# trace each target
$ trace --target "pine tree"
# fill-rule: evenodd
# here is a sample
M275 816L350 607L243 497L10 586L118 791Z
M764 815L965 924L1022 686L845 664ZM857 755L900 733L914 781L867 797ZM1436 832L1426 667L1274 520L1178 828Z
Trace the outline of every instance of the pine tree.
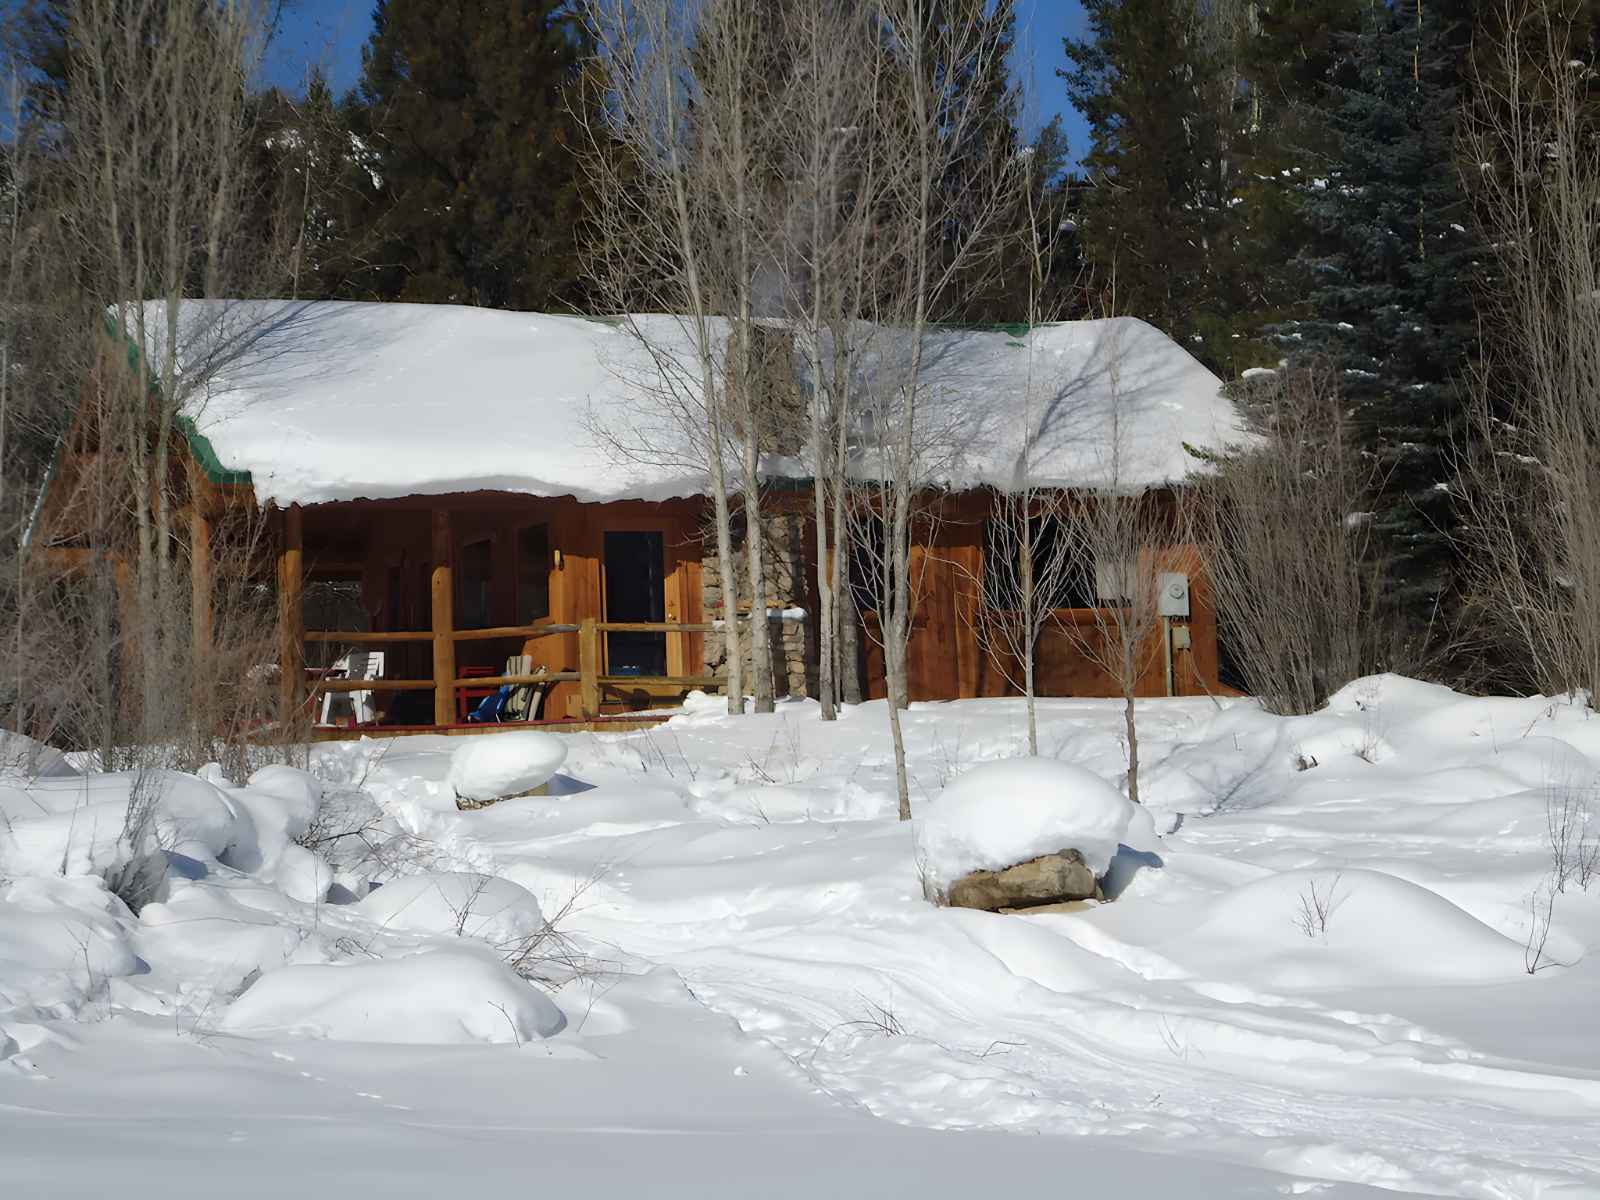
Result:
M361 140L370 149L382 196L367 219L377 234L371 267L353 275L346 294L527 309L567 308L584 299L575 231L582 216L582 175L573 153L579 140L566 101L584 53L584 32L563 0L378 0L357 97L372 132Z
M1318 239L1298 260L1307 288L1309 317L1280 326L1276 335L1294 360L1321 359L1337 369L1368 448L1377 455L1388 482L1376 520L1394 561L1398 607L1419 620L1427 617L1449 584L1449 446L1463 410L1462 383L1476 344L1472 289L1480 252L1469 232L1472 222L1454 154L1460 71L1468 34L1461 23L1447 25L1438 1L1400 0L1367 8L1360 33L1335 40L1338 53L1319 118L1332 152L1299 191L1300 206Z
M1092 146L1082 162L1095 181L1083 213L1083 239L1103 285L1113 276L1117 311L1149 319L1216 369L1231 370L1233 317L1248 304L1247 263L1239 253L1239 158L1233 146L1237 99L1231 39L1204 28L1205 8L1191 0L1083 0L1091 36L1063 42L1071 67L1059 71L1073 104L1089 120Z

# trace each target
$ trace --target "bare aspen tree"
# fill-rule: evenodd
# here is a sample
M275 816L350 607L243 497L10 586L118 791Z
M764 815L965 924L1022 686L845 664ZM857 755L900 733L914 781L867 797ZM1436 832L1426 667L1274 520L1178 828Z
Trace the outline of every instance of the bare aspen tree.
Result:
M1028 754L1038 755L1036 665L1039 639L1055 623L1057 610L1068 606L1083 567L1078 545L1064 526L1070 515L1063 491L1040 481L1038 459L1046 414L1062 385L1047 360L1041 358L1033 331L1057 317L1045 300L1059 227L1041 222L1042 180L1030 180L1024 191L1026 219L1024 264L1028 270L1026 364L1021 381L1020 436L1009 482L993 491L985 541L983 577L972 581L979 598L974 629L980 648L1025 699Z
M770 72L773 40L768 33L769 6L760 0L717 0L702 7L693 56L697 100L694 133L703 168L698 175L708 194L695 197L698 204L710 203L714 230L731 252L710 258L721 304L730 323L727 347L727 394L733 417L744 522L744 546L751 605L750 641L752 706L757 714L774 712L771 634L761 502L761 455L769 434L782 418L771 410L772 390L764 386L771 365L756 346L758 272L771 269L771 204L768 167L772 160Z
M147 738L168 732L158 728L172 713L172 664L187 662L187 589L179 555L179 416L194 416L190 402L205 385L191 353L198 330L184 325L184 299L232 295L258 263L241 237L250 157L247 87L264 40L266 11L254 0L232 0L224 4L171 4L156 0L72 0L67 9L69 97L63 122L74 201L71 222L81 260L93 274L90 290L110 314L115 336L135 345L131 373L104 372L99 377L112 401L106 413L112 424L101 436L113 439L128 474L135 626L140 693L138 710Z
M882 176L875 158L876 141L870 128L880 96L882 63L871 38L874 26L866 6L834 0L793 0L784 7L783 34L790 67L783 81L779 151L784 169L785 206L781 214L786 311L799 343L810 387L808 456L811 468L818 611L818 696L822 720L836 719L842 668L841 619L847 608L840 591L848 552L845 514L852 389L864 340L850 326L862 307L862 283L875 276L871 265L873 215Z
M1342 685L1387 664L1380 611L1386 568L1370 519L1382 480L1377 460L1364 454L1332 369L1314 364L1245 380L1239 397L1252 440L1211 464L1195 481L1196 501L1187 512L1191 540L1203 547L1223 637L1233 648L1247 688L1270 711L1285 715L1315 712Z
M597 51L588 71L594 93L577 110L587 132L585 161L596 202L587 241L593 275L610 304L621 314L644 308L681 315L680 323L693 355L687 369L694 390L674 392L668 415L690 444L701 447L711 495L721 591L729 712L743 712L744 697L742 640L737 615L737 586L725 455L728 424L716 300L711 291L709 255L715 252L701 199L704 167L691 123L694 20L700 6L657 0L585 0L583 11ZM674 348L655 345L642 323L624 318L636 341L659 363L677 362Z
M1174 543L1176 492L1150 483L1134 452L1131 403L1121 384L1125 353L1116 334L1112 334L1106 369L1109 392L1103 442L1104 454L1094 481L1078 491L1066 527L1075 540L1078 559L1093 570L1096 594L1087 625L1069 621L1063 627L1084 655L1108 675L1123 700L1129 799L1139 804L1139 750L1135 703L1139 685L1159 657L1163 632L1159 600L1164 551Z
M1597 77L1586 36L1563 6L1547 0L1497 0L1485 17L1499 27L1473 61L1473 102L1464 132L1468 184L1475 192L1484 241L1495 249L1498 269L1482 304L1487 334L1485 366L1478 377L1472 443L1463 453L1462 536L1467 554L1469 599L1494 639L1508 644L1507 659L1526 673L1522 683L1549 694L1579 689L1600 696L1600 303L1600 266L1595 253L1596 218L1600 211L1600 129L1592 99Z
M907 653L917 598L912 549L913 534L932 540L933 510L925 504L939 460L954 450L924 411L931 327L944 311L958 282L971 283L976 269L998 243L998 225L1016 181L1016 164L998 154L987 136L985 100L1007 71L994 34L1010 13L1005 2L987 12L932 13L924 0L883 0L876 9L890 74L878 112L886 214L881 232L892 244L878 253L868 312L887 333L871 351L875 377L864 390L867 451L862 467L870 482L851 506L869 517L856 540L875 567L878 636L883 649L900 818L911 818L901 711L908 701ZM945 185L959 168L964 178L958 190Z

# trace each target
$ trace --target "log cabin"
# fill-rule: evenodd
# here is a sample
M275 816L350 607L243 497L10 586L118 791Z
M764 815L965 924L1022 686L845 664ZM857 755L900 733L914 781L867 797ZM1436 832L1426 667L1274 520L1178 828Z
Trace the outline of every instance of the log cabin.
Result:
M305 691L365 691L379 697L371 717L393 729L470 730L469 708L495 686L542 680L540 720L591 722L722 686L726 675L719 621L754 611L772 622L777 690L803 696L815 683L815 539L807 468L797 446L767 446L762 468L770 588L764 604L720 595L704 460L685 431L700 392L685 324L667 315L603 319L433 305L270 301L184 301L181 369L193 375L183 408L186 509L194 555L194 636L204 636L212 538L226 513L243 508L270 520L276 551L281 675L286 703L305 704ZM1114 457L1120 485L1156 486L1175 496L1200 451L1220 449L1238 438L1238 418L1215 376L1159 331L1135 319L1110 319L1023 329L942 329L929 336L919 403L942 441L925 483L931 513L913 539L919 598L908 655L912 701L1014 694L1014 674L978 633L996 567L986 531L994 492L1016 484L1019 436L1028 433L1028 478L1035 487L1086 488ZM1176 544L1156 551L1185 592L1162 623L1163 647L1139 687L1143 695L1195 695L1218 689L1217 625L1202 562L1192 548ZM1098 598L1091 578L1069 597L1039 644L1037 689L1042 696L1106 696L1116 689L1066 629L1090 623ZM71 454L56 469L35 537L67 553L86 536L72 504ZM874 613L862 611L844 668L864 698L884 695L882 656L874 644ZM350 649L382 650L381 678L340 682L325 669ZM770 323L781 367L802 409L810 386L779 321ZM862 359L880 368L898 352L892 337ZM527 655L516 676L504 673L514 655Z

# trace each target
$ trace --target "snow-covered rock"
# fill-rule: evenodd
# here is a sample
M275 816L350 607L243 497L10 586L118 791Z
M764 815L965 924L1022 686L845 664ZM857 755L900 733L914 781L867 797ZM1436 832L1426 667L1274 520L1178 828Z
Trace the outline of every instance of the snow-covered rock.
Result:
M998 870L1067 849L1077 850L1095 876L1104 874L1133 815L1133 806L1111 783L1080 767L1044 758L1019 758L980 764L955 779L915 824L919 860L934 886L941 888L974 870Z
M476 937L494 946L509 946L539 931L544 923L539 903L531 893L512 880L468 872L435 872L401 877L374 889L354 907L355 911L386 929Z
M290 966L263 976L229 1007L219 1023L220 1031L243 1034L282 1033L357 1042L428 1044L523 1042L555 1035L566 1025L563 1012L542 992L489 954L457 949L442 949L402 958L334 964Z
M524 794L549 781L566 759L566 746L558 736L538 731L505 731L462 739L462 745L452 753L448 782L459 798L475 801L487 801Z

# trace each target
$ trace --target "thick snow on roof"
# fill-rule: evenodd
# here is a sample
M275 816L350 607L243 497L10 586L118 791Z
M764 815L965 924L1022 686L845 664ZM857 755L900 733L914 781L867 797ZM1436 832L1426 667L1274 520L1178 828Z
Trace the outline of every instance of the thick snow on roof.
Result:
M690 495L705 489L699 458L660 402L664 374L683 406L697 403L687 329L673 316L630 318L650 335L654 358L623 321L435 305L273 301L188 301L182 309L180 367L190 379L185 408L225 469L249 472L260 500L283 504L491 489L602 500ZM920 425L939 443L929 456L931 479L956 486L1014 486L1030 429L1029 474L1036 482L1062 486L1107 481L1128 485L1181 478L1194 466L1183 443L1216 448L1237 437L1235 414L1214 376L1162 333L1138 320L1118 319L1042 327L1021 338L1001 332L939 330L924 343ZM884 380L903 368L909 338L879 330L866 361ZM807 474L805 463L785 458L770 463L772 476Z
M1182 480L1199 465L1185 446L1218 451L1244 437L1234 405L1223 395L1221 381L1168 336L1137 318L1112 318L1040 326L1019 337L1002 332L935 329L925 340L919 399L922 424L937 432L928 472L933 481L960 488L984 485L1010 490L1025 484L1066 487L1096 486L1125 489Z

